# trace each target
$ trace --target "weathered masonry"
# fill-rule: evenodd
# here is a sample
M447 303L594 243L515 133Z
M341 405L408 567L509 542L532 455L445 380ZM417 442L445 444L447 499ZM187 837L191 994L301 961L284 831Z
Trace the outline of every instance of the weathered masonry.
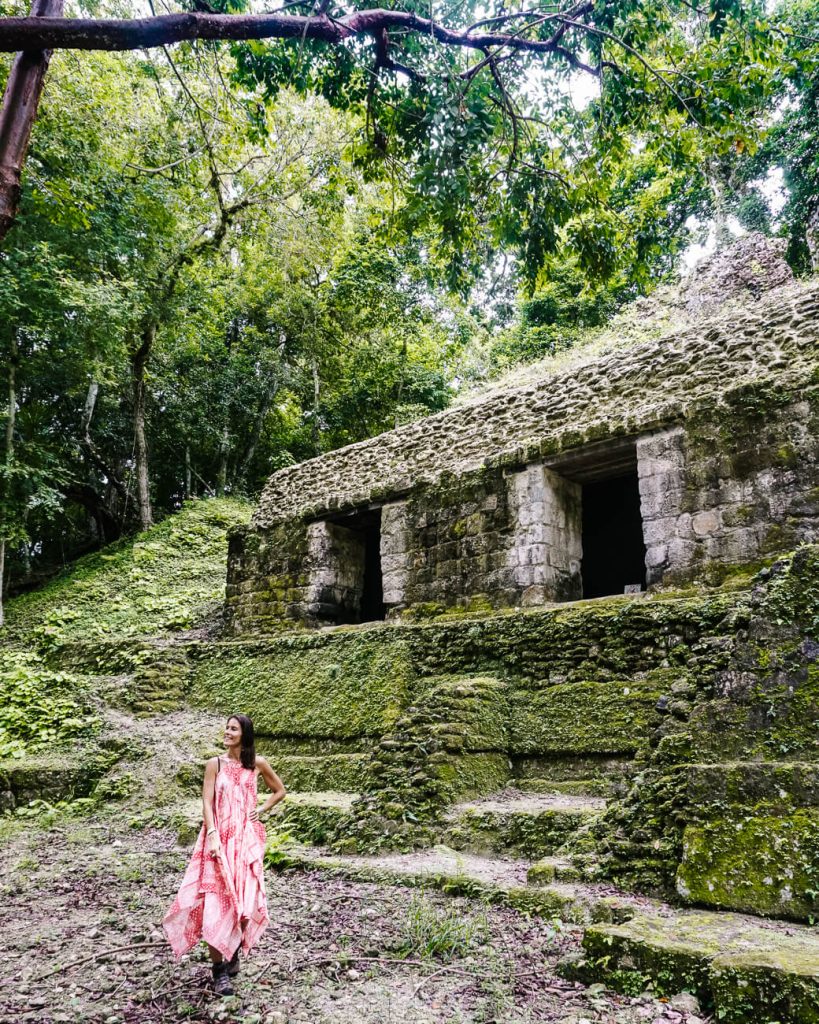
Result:
M819 521L818 437L819 284L789 285L755 299L750 297L673 331L551 374L529 385L495 391L423 420L273 474L267 484L251 527L231 536L227 594L229 622L234 633L277 630L288 625L347 623L432 614L447 609L483 610L543 604L638 591L721 573L732 565L750 563L816 538Z

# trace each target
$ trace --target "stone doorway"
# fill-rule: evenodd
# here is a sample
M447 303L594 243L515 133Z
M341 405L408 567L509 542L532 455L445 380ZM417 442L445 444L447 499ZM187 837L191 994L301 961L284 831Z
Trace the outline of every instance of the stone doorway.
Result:
M646 581L646 559L637 470L615 477L582 484L582 550L581 573L584 599L607 596L645 589Z
M381 540L381 509L366 509L314 523L308 529L309 614L312 618L327 624L354 624L382 620L385 616L380 548Z
M582 598L610 596L646 588L646 551L638 469L639 460L638 438L624 437L595 443L576 450L548 463L549 469L577 487L579 548L581 548L578 591L582 588Z

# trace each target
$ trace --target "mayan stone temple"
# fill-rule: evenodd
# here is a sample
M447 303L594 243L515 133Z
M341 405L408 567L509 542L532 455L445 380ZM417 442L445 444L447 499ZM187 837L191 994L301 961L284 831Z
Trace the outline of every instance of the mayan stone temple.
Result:
M810 403L815 377L818 332L816 288L787 287L791 273L770 249L745 247L733 258L758 263L747 281L725 266L713 279L737 290L732 308L690 284L689 299L707 310L693 324L548 376L526 386L499 390L408 426L278 472L268 482L250 530L234 538L230 553L228 604L234 633L276 629L290 624L331 625L426 616L435 612L525 608L666 587L745 564L817 537L815 410Z
M220 578L212 581L207 616L159 631L68 633L75 620L41 629L50 664L116 701L112 722L127 722L127 744L155 719L200 735L239 710L253 716L258 744L286 785L289 794L269 824L268 875L282 866L340 878L433 889L524 911L538 930L560 920L573 952L560 960L561 985L602 983L629 998L697 999L685 1019L730 1024L819 1024L819 310L819 279L794 280L777 243L752 234L703 263L683 284L634 303L586 343L458 401L444 412L272 474L249 524L245 509L209 543L228 555L225 605ZM91 574L92 604L166 558L169 574L196 571L187 558L225 504L199 500L174 517L183 539L169 548L165 523L139 539L129 573L100 556L98 572L117 572L107 590ZM56 773L51 762L19 760L0 770L0 799L9 807L59 783L86 795L119 756L102 744ZM201 830L202 765L214 751L186 742L185 749L150 741L171 758L158 791L186 844Z
M819 524L819 283L795 283L776 246L752 235L707 263L679 292L636 304L624 321L637 336L464 401L446 411L272 475L250 525L230 538L225 639L189 648L190 701L215 710L249 707L290 793L282 821L290 836L301 841L290 861L307 867L468 892L583 926L583 957L563 966L568 978L605 982L624 991L693 992L720 1021L819 1022L819 816L819 579L816 541Z

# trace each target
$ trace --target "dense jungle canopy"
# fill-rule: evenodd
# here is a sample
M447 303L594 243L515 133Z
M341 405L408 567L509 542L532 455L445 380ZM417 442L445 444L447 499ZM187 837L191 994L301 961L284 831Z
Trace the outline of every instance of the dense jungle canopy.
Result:
M0 572L7 592L27 588L75 556L168 513L189 497L211 493L253 496L272 470L441 409L464 387L566 346L673 271L690 243L748 228L783 235L796 273L811 271L819 230L819 2L787 0L777 6L741 0L599 0L595 3L395 5L387 9L293 2L268 10L237 0L146 7L123 0L34 10L0 1L0 85L6 84L16 48L54 47L22 175L19 209L0 249L0 368L4 446L0 455ZM22 110L8 91L2 124L18 123ZM0 131L0 165L9 138Z

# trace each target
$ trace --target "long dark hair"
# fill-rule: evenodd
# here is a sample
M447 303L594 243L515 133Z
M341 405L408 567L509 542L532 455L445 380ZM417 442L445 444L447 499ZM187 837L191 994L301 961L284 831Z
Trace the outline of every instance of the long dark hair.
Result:
M242 766L247 769L255 769L255 764L256 758L255 747L254 726L252 720L247 716L243 714L232 714L228 716L228 721L232 719L237 721L240 725L241 729L241 749L240 758Z

